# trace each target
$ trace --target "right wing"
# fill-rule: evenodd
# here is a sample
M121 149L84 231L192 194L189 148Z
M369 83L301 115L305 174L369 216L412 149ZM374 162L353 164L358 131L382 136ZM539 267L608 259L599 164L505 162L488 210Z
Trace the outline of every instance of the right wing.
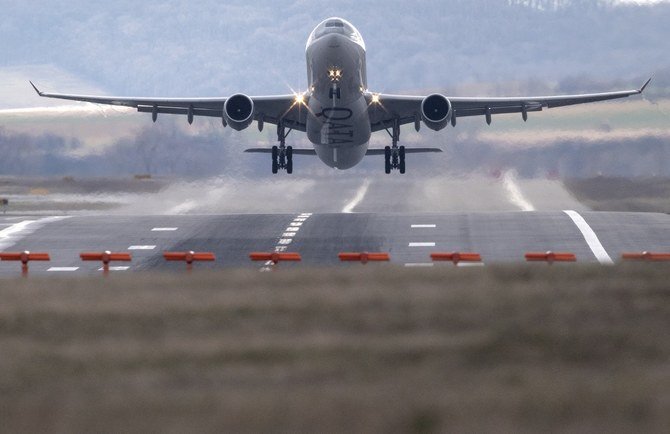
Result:
M31 81L30 83L39 96L43 97L110 105L121 106L136 108L138 112L151 113L154 121L158 114L179 114L187 116L190 124L195 116L202 116L222 118L223 108L227 98L155 98L133 97L112 97L70 94L50 93L40 91ZM296 95L279 95L277 96L263 96L251 97L255 108L254 120L274 124L282 122L285 127L305 132L306 110L301 110L301 104L296 104Z
M452 121L454 125L457 117L480 116L485 116L487 123L491 123L491 115L511 113L522 113L525 120L528 112L541 111L545 108L551 108L616 99L641 94L652 79L650 77L641 88L632 90L588 94L530 97L490 98L486 97L447 97L453 107ZM369 111L372 131L377 131L392 127L393 123L397 120L401 125L418 122L421 118L421 104L426 96L414 96L375 94L369 94ZM373 97L378 103L373 105Z

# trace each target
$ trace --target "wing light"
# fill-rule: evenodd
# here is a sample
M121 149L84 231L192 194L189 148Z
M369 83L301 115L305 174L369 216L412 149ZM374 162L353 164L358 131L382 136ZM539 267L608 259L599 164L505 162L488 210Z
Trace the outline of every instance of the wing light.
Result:
M305 99L304 94L295 94L294 97L294 104L297 105L304 105L305 103Z

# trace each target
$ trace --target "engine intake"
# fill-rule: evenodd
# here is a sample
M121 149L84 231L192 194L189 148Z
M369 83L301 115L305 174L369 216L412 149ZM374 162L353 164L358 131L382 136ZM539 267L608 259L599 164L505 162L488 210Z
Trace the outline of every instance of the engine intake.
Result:
M240 131L248 127L252 123L254 116L254 107L253 100L249 97L243 94L235 94L227 99L223 108L223 117L227 125L236 130Z
M426 97L421 104L421 113L422 119L428 128L438 131L446 127L450 121L453 114L451 102L446 97L440 94L433 94Z

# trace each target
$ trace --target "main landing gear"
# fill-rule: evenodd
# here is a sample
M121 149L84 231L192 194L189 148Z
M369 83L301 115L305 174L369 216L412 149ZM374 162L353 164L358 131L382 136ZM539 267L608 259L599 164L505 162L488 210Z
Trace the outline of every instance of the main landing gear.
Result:
M398 146L398 144L400 133L400 127L399 120L395 118L391 131L387 127L386 129L387 133L392 137L392 146L385 146L385 173L390 174L392 170L397 170L402 174L404 174L406 169L405 160L405 146Z
M292 159L293 155L293 150L291 146L285 146L285 140L292 130L289 128L287 132L285 127L280 123L277 127L277 133L279 144L279 146L272 146L272 173L277 174L280 169L285 171L289 174L293 174L293 163Z

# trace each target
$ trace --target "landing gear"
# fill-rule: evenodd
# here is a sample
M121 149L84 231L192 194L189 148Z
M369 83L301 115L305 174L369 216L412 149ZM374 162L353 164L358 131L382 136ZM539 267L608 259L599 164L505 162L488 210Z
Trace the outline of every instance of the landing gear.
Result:
M293 155L293 150L291 146L285 146L285 139L292 130L291 128L286 131L286 129L281 122L277 127L277 133L279 144L279 146L272 146L272 173L277 174L280 169L286 170L288 174L293 174L293 163L292 159Z
M278 147L273 145L272 150L272 173L277 175L279 167L278 160L278 154L279 156Z
M398 144L400 133L400 126L398 118L394 120L391 132L388 128L386 130L392 139L392 146L385 146L385 173L390 174L392 169L396 169L402 174L404 174L406 170L405 155L405 146L398 146Z

